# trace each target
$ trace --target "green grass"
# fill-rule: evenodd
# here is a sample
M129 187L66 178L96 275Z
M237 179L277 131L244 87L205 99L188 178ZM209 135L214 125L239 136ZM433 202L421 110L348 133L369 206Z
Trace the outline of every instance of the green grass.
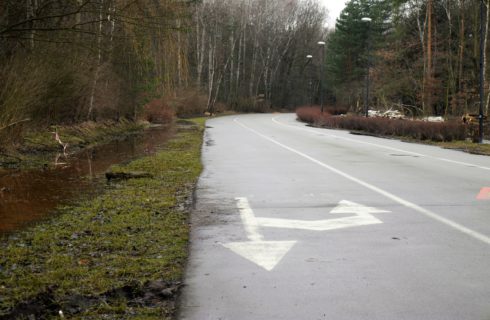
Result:
M468 141L455 141L453 142L445 142L437 143L437 145L447 149L454 149L459 150L470 153L490 156L490 144L481 144L475 143Z
M469 140L465 141L459 140L449 142L445 142L423 141L414 139L412 138L404 137L400 139L405 142L414 143L425 144L427 145L438 146L445 149L449 149L461 151L468 153L482 155L490 156L490 144L481 144L470 141Z
M135 282L142 285L148 281L160 280L174 282L182 280L186 260L189 236L188 213L182 205L191 199L193 188L201 171L200 154L204 121L198 118L196 125L183 127L162 151L153 156L142 158L123 166L115 166L114 171L144 171L152 174L153 178L134 179L112 183L106 187L104 192L95 198L62 208L59 215L49 221L1 240L0 273L0 317L22 301L27 301L41 293L52 290L55 302L62 304L67 297L78 295L93 297ZM100 303L70 318L91 319L101 318L164 319L173 312L173 307L152 306L148 307L126 305L127 301L119 301L115 303Z

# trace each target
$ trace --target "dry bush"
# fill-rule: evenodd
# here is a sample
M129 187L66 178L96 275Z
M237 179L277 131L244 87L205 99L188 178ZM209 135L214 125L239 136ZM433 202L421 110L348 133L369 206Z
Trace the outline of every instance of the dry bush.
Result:
M215 103L214 109L214 113L222 113L228 110L227 106L224 103L220 102L216 102L218 103Z
M57 121L61 121L67 113L73 114L74 104L76 104L80 96L80 89L81 83L69 65L51 58L43 52L43 54L35 55L29 55L19 54L1 67L0 74L0 129L0 134L3 142L19 140L26 126L28 118L28 127L33 128L46 126Z
M324 109L324 113L326 112L327 114L336 115L343 115L347 114L349 108L337 106L325 106Z
M318 108L299 108L297 111L298 118L303 121L322 127L360 131L383 136L392 136L407 137L419 140L442 141L465 140L468 134L467 127L463 124L456 121L451 121L438 123L421 121L381 118L368 118L357 116L334 116L324 113L323 115Z
M269 102L265 100L254 97L235 97L230 103L230 108L234 111L245 113L263 113L270 112Z
M148 122L161 124L170 123L173 119L175 115L174 111L164 99L155 99L147 103L143 108L143 118Z
M178 117L184 117L201 116L206 111L207 103L207 96L196 89L188 89L177 92L176 97L168 99L170 104L175 111Z
M324 108L324 110L322 114L320 106L303 106L297 108L296 111L299 120L313 124L317 124L323 120L325 118L330 117L334 114L338 114L336 113L332 113L331 111L335 112L338 111L332 108Z

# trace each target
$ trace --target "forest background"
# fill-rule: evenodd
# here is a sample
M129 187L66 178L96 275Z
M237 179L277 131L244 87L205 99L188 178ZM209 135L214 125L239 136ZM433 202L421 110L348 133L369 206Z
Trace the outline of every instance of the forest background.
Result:
M329 12L314 0L5 0L0 5L0 145L14 143L26 130L41 129L60 124L74 124L88 121L134 119L172 112L182 116L217 112L227 109L243 112L262 112L279 109L292 110L299 106L318 104L322 94L328 104L345 108L352 112L362 112L367 69L371 80L370 107L374 109L397 109L410 116L440 115L454 117L477 112L479 98L480 0L354 0L347 2L334 28L325 26ZM485 13L483 72L488 79L488 9ZM486 85L484 113L488 114L490 90ZM371 23L362 21L363 16L371 18ZM326 41L326 46L319 46L318 41Z

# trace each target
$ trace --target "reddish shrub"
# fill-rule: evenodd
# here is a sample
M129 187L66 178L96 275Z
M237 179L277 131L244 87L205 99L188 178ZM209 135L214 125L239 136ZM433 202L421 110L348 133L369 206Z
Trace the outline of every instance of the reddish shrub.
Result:
M206 110L208 100L206 95L202 94L199 90L190 88L188 89L178 91L176 96L168 99L169 103L173 108L175 110L178 117L186 117L199 116L203 115Z
M332 115L343 115L347 114L348 110L347 108L336 106L328 106L324 107L324 112L326 112Z
M154 99L144 106L144 111L143 113L144 119L152 123L157 123L162 124L171 122L173 119L175 114L172 108L162 99Z
M385 136L393 136L408 137L420 140L442 141L465 140L468 134L467 126L456 121L435 123L431 122L381 118L368 118L357 116L335 116L325 113L322 114L318 108L312 108L302 107L297 110L298 118L302 121L307 122L322 127L360 131Z
M328 117L332 116L331 115L328 111L324 110L323 114L319 106L304 106L302 107L297 108L296 113L298 117L298 119L304 122L311 123L311 124L320 125L320 124L324 118Z

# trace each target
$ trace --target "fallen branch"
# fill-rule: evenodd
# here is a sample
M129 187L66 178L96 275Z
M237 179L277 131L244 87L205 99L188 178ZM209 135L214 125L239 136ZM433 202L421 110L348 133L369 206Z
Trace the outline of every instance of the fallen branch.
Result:
M68 143L64 143L62 142L58 133L57 128L54 133L53 131L54 137L54 138L63 148L63 153L65 157L66 155L66 151L69 144Z
M126 180L130 179L149 178L153 178L153 175L149 173L145 172L106 172L105 176L108 181L115 180Z
M29 121L32 119L27 118L26 119L20 120L9 124L5 126L0 128L0 130L3 130L7 128L15 125L20 123Z

